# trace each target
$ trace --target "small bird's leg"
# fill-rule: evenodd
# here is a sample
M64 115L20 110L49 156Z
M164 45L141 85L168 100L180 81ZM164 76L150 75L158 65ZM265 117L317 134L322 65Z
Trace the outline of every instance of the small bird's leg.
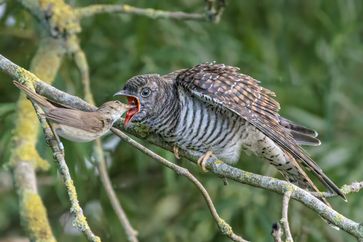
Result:
M173 151L176 158L177 159L179 160L180 158L179 152L179 148L177 146L173 146Z
M208 151L198 159L197 163L205 173L206 172L208 171L205 166L207 164L205 164L208 159L212 156L214 156L215 157L212 152L213 151Z
M64 146L56 132L53 125L52 124L48 122L48 123L50 127L50 129L51 129L58 144L58 146L62 154L64 155Z

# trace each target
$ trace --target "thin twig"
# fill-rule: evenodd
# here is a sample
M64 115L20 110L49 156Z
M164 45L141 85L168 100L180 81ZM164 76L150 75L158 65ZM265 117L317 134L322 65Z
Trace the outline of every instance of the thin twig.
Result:
M94 145L95 155L95 159L97 164L97 168L99 172L101 181L104 188L114 210L130 242L138 242L137 235L137 231L132 227L126 214L120 203L112 186L107 170L105 158L102 145L102 142L100 138L97 138ZM89 69L87 59L85 54L79 45L74 54L74 58L76 65L80 71L83 87L84 92L85 100L93 105L94 105L94 99L91 90L90 86Z
M199 13L187 13L180 11L168 11L160 10L149 8L139 8L124 4L110 5L112 4L96 4L76 9L78 15L80 19L87 17L90 17L97 14L110 13L117 13L132 14L137 15L144 16L155 19L162 18L168 19L183 20L206 20L206 15Z
M96 155L97 164L97 168L99 172L101 180L102 183L113 208L119 220L123 227L129 241L132 242L138 242L138 238L137 237L138 233L132 226L124 210L121 205L113 188L108 174L106 165L103 153L103 151L99 149L99 147L103 147L99 144L95 146L96 150L95 150L98 155ZM99 139L95 142L100 142ZM100 159L102 155L103 159ZM101 151L102 153L99 152Z
M274 242L282 242L282 237L283 233L280 225L278 222L272 225L272 229L271 234L274 240Z
M288 219L288 208L290 199L292 192L292 190L288 190L283 196L282 207L282 217L280 221L281 222L285 232L285 241L288 242L293 242L293 240L290 229Z
M340 190L341 190L344 195L351 193L355 192L353 193L359 192L362 188L363 190L363 181L359 181L361 182L354 182L349 185L343 185ZM328 198L330 197L334 197L338 196L337 194L329 192L312 192L313 195L317 197L324 197Z
M115 128L111 128L111 131L118 136L128 143L157 161L167 167L173 170L178 174L183 176L190 180L200 191L204 198L213 217L217 223L220 230L223 234L227 236L234 241L243 242L247 242L243 238L235 234L234 233L231 226L222 219L219 215L207 191L197 178L189 172L189 170L183 167L181 167L169 161L153 152L137 142L124 133L119 130Z

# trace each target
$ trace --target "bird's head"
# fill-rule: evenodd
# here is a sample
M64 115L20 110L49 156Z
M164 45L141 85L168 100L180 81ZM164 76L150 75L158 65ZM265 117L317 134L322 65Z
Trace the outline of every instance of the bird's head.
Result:
M135 108L135 105L133 105L125 104L117 100L113 101L110 101L106 102L99 107L98 110L100 112L109 115L109 116L112 120L112 124L113 123L119 119L125 112Z
M129 110L126 115L124 125L126 126L130 121L137 122L142 122L148 119L148 118L152 118L155 114L159 113L160 109L164 108L163 105L165 98L166 93L161 92L161 90L165 90L166 80L158 74L147 74L133 77L127 81L123 89L116 93L115 95L126 96L128 100L128 105L134 105L135 107Z

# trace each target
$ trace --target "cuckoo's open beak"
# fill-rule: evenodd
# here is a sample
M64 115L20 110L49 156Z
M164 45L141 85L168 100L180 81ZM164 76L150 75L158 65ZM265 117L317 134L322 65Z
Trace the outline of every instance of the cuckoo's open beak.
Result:
M135 96L131 94L127 91L126 90L122 90L114 94L114 96L126 96L128 100L128 104L134 107L132 107L132 108L127 111L124 123L124 127L126 127L128 123L129 123L133 116L139 112L140 112L140 104L139 99Z

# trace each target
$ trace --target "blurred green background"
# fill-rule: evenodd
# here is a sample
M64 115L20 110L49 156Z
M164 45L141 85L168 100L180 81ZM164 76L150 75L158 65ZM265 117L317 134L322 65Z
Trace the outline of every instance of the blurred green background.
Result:
M363 179L363 2L359 0L290 0L262 0L258 1L230 0L219 24L192 21L154 20L145 17L114 14L99 15L82 21L81 45L88 58L91 76L91 85L96 102L100 104L112 98L112 94L121 88L128 78L141 73L165 73L208 61L215 61L240 67L242 72L262 81L262 85L275 91L282 107L281 115L319 131L323 145L307 149L314 159L339 186ZM133 226L138 230L140 240L149 242L166 241L186 242L191 241L230 241L220 234L201 195L190 182L167 169L129 145L110 136L104 138L110 174L114 186ZM203 182L210 193L221 216L233 226L235 232L252 241L272 241L270 234L272 224L280 219L282 197L274 193L232 182L226 187L221 179L211 174L205 174L188 161L181 161L180 164L190 169ZM81 204L93 230L106 241L127 241L102 187L97 173L92 162L92 144L77 144L65 141L66 158L77 188ZM16 1L0 1L0 53L27 69L39 43L38 22ZM38 148L41 154L50 160L51 171L39 173L38 180L41 195L46 205L53 230L59 241L86 241L84 237L72 227L67 197L49 150L40 132ZM314 213L294 200L289 213L292 232L296 241L353 241L352 237L341 231L334 231ZM15 105L19 91L12 85L9 77L0 72L0 164L5 164L9 156L11 132L14 125ZM12 187L12 180L7 170L2 168L0 172L0 239L13 236L25 236L20 226L16 193ZM203 0L178 1L130 0L126 1L107 1L108 3L128 3L135 6L192 12L204 12ZM74 64L68 56L63 62L54 85L70 93L82 95L80 77ZM348 204L338 198L331 199L332 206L343 214L357 221L363 222L363 192L348 195ZM242 169L265 175L280 177L276 170L255 158L243 155L238 165ZM106 1L70 0L72 6L83 6ZM175 161L174 155L140 141L170 160Z

